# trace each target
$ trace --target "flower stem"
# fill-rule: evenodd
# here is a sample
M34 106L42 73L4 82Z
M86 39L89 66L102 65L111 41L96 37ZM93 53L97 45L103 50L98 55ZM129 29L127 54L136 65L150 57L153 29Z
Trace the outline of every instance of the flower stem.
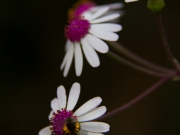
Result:
M119 52L127 57L132 60L148 68L158 71L166 73L173 72L174 72L173 70L158 66L159 65L155 65L155 64L148 61L135 54L121 45L120 43L116 42L109 42L107 43L111 44L111 46Z
M98 120L100 119L104 119L117 114L131 107L137 103L138 102L145 98L145 97L155 90L161 85L170 79L174 77L179 74L178 72L173 74L172 74L167 77L164 77L162 78L153 85L138 96L133 99L132 100L128 102L116 109L106 114L98 119Z
M171 63L174 67L176 70L180 71L179 66L176 59L174 57L170 48L167 38L163 23L161 16L161 15L160 11L159 13L154 14L156 15L156 18L158 26L160 33L163 43L165 49L168 56L168 60L169 59Z
M149 69L144 68L129 61L121 57L110 51L107 53L106 52L107 56L108 56L117 61L120 62L120 63L130 67L137 70L147 74L152 75L158 77L166 77L170 75L166 73L159 73L155 71L153 71Z

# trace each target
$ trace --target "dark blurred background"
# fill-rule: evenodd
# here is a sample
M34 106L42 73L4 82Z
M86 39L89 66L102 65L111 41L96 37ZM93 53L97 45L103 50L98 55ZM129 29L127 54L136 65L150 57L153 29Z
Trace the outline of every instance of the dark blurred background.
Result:
M158 81L157 77L150 76L129 68L123 65L117 63L105 55L99 54L101 65L97 68L92 68L84 58L83 72L80 78L75 76L74 62L68 76L64 78L59 68L64 56L64 47L66 39L64 35L64 26L67 21L66 12L77 0L66 1L56 0L1 0L0 3L0 108L0 128L1 135L37 135L40 129L41 129L49 124L48 117L50 110L50 102L56 95L56 88L60 85L64 85L68 93L70 88L75 81L81 83L81 95L78 103L76 109L82 104L91 98L100 95L103 99L102 105L107 105L108 112L122 105L130 100ZM180 135L180 85L179 81L169 81L160 87L146 98L129 109L110 118L103 120L111 125L111 130L106 134L113 135L117 134L122 135ZM140 0L140 1L127 4L124 7L125 15L121 18L120 23L124 28L119 34L119 42L137 54L157 64L171 68L170 64L165 53L156 23L154 14L146 8L147 0ZM173 53L176 58L180 60L180 4L180 0L166 0L166 5L162 12L162 16L170 45ZM96 0L96 4L104 4L118 2L117 0ZM125 2L122 0L119 2Z

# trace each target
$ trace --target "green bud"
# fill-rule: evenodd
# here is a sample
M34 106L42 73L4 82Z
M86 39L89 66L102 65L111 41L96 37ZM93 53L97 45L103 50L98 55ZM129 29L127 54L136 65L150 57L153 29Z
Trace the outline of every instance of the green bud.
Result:
M165 5L165 4L164 0L148 0L147 8L148 8L153 12L160 12L161 10Z

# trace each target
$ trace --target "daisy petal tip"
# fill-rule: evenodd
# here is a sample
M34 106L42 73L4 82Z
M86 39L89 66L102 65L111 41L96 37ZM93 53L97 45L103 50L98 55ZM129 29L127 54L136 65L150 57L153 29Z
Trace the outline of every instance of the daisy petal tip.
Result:
M115 19L121 16L121 14L119 13L115 13L114 15L114 19Z
M108 132L110 129L110 125L108 124L107 123L108 127Z
M106 106L101 106L101 107L106 113L107 109Z
M72 89L80 91L80 84L76 82L72 85Z
M75 81L73 85L80 85L80 83L76 82Z
M122 25L118 25L117 23L117 32L122 30Z
M94 68L96 68L100 66L100 63L99 63L95 65L90 65Z
M118 36L115 32L114 35L109 41L117 41L119 38L119 34Z
M99 97L95 97L94 100L96 100L101 103L102 102L102 98L98 96Z
M67 77L68 72L67 74L67 72L63 72L63 77Z
M119 38L118 34L117 37L115 41L117 41Z
M62 90L64 93L65 89L63 85L60 85L57 89L57 94L61 92Z
M109 48L108 45L106 50L103 50L105 51L101 53L107 53L109 50Z
M65 98L66 96L66 91L63 85L60 85L57 89L57 95L58 99L61 98Z
M79 77L81 76L81 73L76 73L76 76Z
M81 76L82 70L81 71L77 70L76 71L76 76L79 77Z
M99 67L100 66L100 62L99 63L95 63L97 64L93 66L95 67Z
M110 131L110 125L106 123L102 122L99 122L103 125L101 126L105 129L103 129L103 133L105 133L109 131Z
M39 135L50 135L51 134L50 127L46 127L42 129L41 129L38 134Z

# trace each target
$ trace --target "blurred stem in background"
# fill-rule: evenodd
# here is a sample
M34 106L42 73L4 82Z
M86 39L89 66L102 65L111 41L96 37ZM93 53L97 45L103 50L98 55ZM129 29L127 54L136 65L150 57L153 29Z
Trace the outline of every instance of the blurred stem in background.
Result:
M162 9L165 5L165 4L164 0L148 0L147 7L149 9L153 12L155 13L156 19L160 33L163 43L165 49L168 56L168 58L173 66L176 70L180 71L180 67L178 62L177 59L175 59L169 45L168 41L164 27L164 25L161 17L161 13L160 13Z
M133 62L130 61L114 53L109 51L107 54L107 56L108 56L114 60L115 60L125 65L142 72L150 75L155 76L160 78L160 80L155 83L155 84L151 86L146 90L142 93L130 101L126 103L118 108L108 113L99 119L102 119L107 118L123 111L129 108L134 105L138 102L140 101L152 92L158 88L158 87L166 82L171 79L175 79L178 78L177 80L179 79L180 73L180 66L178 62L174 57L169 45L167 37L165 31L163 23L160 12L165 5L164 0L148 0L148 2L147 6L151 11L155 13L158 26L163 43L165 50L172 65L175 69L170 69L163 67L160 66L150 62L130 51L117 42L107 42L121 55L123 55L129 59L133 61ZM132 63L135 62L137 63Z
M97 120L102 119L104 119L117 114L125 110L126 110L134 105L138 102L145 98L145 97L155 90L164 83L168 81L169 79L173 78L178 75L180 75L179 72L175 72L177 73L172 74L167 77L164 77L162 78L149 88L139 95L130 101L126 103L118 108L106 114Z
M113 48L121 54L132 60L137 63L146 67L153 70L159 71L163 73L175 72L172 70L167 68L161 67L157 65L153 64L155 63L150 62L139 56L127 49L119 43L117 42L108 42Z
M154 13L156 14L156 18L158 25L158 26L160 33L163 43L165 49L168 56L168 60L169 59L171 63L174 67L176 70L180 71L180 67L178 62L177 61L174 57L172 52L170 48L170 46L168 42L168 41L164 27L163 22L161 18L161 14L159 13Z
M165 73L161 73L154 71L150 69L145 68L136 64L121 57L112 52L109 51L107 54L107 56L108 56L113 59L117 61L117 62L121 62L120 63L129 67L135 69L139 71L153 76L160 77L165 77L169 76L170 73L175 73L173 72Z

